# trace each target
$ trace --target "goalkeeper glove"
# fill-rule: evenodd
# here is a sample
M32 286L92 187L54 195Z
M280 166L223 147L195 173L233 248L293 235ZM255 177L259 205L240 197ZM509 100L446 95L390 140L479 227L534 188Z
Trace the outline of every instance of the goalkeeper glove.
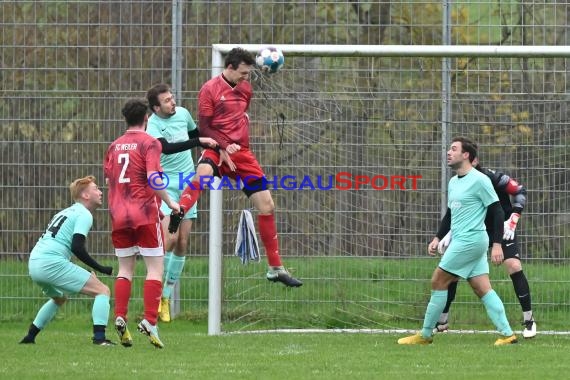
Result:
M442 255L445 253L445 252L451 241L452 236L451 235L451 231L449 231L445 236L438 244L438 245L437 249L441 256Z
M504 230L503 239L506 240L514 240L515 230L520 217L520 214L516 213L512 213L509 218L509 219L504 222Z

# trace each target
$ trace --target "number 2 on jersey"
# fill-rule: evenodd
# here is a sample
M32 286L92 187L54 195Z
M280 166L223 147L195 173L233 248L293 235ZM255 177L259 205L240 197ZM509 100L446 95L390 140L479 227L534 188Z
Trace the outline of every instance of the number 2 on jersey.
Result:
M125 176L126 171L129 164L129 154L127 153L122 153L118 155L118 163L123 165L122 168L121 172L119 176L119 183L130 183L130 178Z

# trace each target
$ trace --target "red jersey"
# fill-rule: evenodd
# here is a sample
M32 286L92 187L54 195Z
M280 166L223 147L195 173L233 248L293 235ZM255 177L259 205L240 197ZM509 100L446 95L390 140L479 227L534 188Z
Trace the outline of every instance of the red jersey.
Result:
M253 93L251 84L247 81L241 81L233 88L220 74L205 83L200 90L198 97L198 116L213 117L210 127L199 126L200 136L212 138L218 142L221 148L225 149L230 144L235 143L245 148L249 148L249 117L246 112L249 106Z
M150 186L147 179L147 171L156 172L163 172L160 163L161 145L159 141L142 130L128 130L125 134L114 141L107 150L104 161L104 174L108 182L108 201L113 230L118 230L126 228L135 228L142 225L155 224L159 221L159 200Z

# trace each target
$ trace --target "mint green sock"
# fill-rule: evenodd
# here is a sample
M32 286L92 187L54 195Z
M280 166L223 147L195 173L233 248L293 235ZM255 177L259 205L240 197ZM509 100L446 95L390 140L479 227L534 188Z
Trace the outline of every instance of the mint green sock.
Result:
M169 266L168 271L166 274L166 279L163 287L162 298L170 298L173 288L175 284L179 279L182 272L185 264L186 258L185 256L180 256L172 255Z
M430 300L427 306L422 330L421 334L424 338L428 338L432 336L434 327L435 327L440 315L444 309L447 301L448 290L432 290Z
M109 296L100 294L96 296L93 303L92 312L93 325L98 325L107 326L110 312L110 307Z
M53 319L59 308L53 299L50 299L41 307L36 316L33 323L38 329L42 329Z
M170 265L173 256L173 252L172 251L168 251L165 253L164 260L164 265L163 280L163 284L165 284L167 279L167 275Z
M514 334L507 319L506 314L503 303L499 297L494 290L491 290L481 298L481 302L482 301L487 311L488 315L498 331L504 336L510 336Z
M162 279L163 287L163 294L160 296L163 298L169 298L169 296L165 296L164 294L164 290L166 287L167 280L169 276L170 270L170 266L172 262L172 258L174 255L172 251L168 251L165 253L164 260L163 281Z

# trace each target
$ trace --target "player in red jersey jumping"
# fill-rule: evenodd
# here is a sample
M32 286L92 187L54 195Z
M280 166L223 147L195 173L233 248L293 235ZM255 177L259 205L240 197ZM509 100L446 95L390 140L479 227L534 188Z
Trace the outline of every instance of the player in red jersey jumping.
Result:
M218 150L206 149L199 160L195 176L190 184L184 191L180 199L181 215L172 215L169 227L171 233L176 231L182 214L195 204L201 193L201 178L205 177L209 178L213 175L220 177L226 176L233 179L239 178L245 181L243 191L248 196L259 213L258 218L259 233L267 254L269 268L266 276L269 281L282 283L291 287L300 287L303 283L290 275L283 265L279 253L278 237L274 215L274 203L266 182L264 173L249 146L249 117L247 112L253 93L251 85L248 81L255 59L249 52L241 48L234 48L226 55L223 72L205 83L199 92L198 101L199 128L200 136L213 138L220 145Z

